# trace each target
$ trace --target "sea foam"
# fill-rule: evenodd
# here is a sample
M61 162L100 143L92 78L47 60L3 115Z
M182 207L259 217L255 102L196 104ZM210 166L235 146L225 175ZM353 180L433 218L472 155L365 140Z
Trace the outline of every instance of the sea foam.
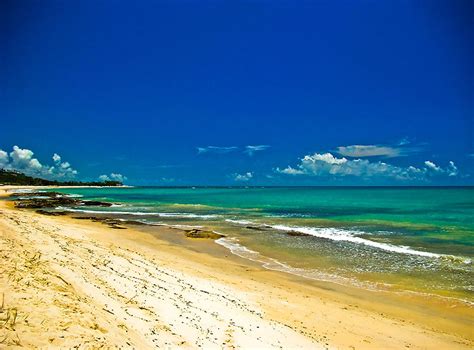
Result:
M62 207L58 207L55 209L74 212L88 213L91 214L99 214L122 215L147 216L167 217L172 218L197 218L206 220L207 219L211 219L218 218L220 215L210 215L212 214L205 215L189 213L177 213L155 212L150 212L128 211L117 211L95 210L82 209Z
M341 241L364 245L391 252L414 255L432 258L439 258L445 255L435 253L417 250L411 248L407 246L399 246L386 243L377 242L360 237L357 236L364 232L353 230L347 230L335 228L323 228L298 226L259 224L259 226L270 228L281 231L299 232L300 233L316 237L336 241ZM229 219L225 221L240 225L245 225L254 224L253 222L244 220L233 220Z
M225 237L214 241L218 244L230 250L231 253L238 256L261 264L265 269L283 272L315 280L335 283L343 285L351 284L370 289L375 289L375 283L370 283L362 282L352 278L345 277L316 270L312 270L300 268L292 267L273 258L261 255L259 252L252 250L239 243L237 238L229 237L231 238ZM382 284L376 284L380 286Z

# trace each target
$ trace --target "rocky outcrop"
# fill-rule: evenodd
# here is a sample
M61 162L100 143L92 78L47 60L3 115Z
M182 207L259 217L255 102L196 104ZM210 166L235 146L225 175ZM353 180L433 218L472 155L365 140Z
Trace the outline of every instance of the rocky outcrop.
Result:
M94 206L105 207L109 207L113 205L112 203L97 201L93 201L81 200L79 205L86 206Z
M267 225L262 225L258 226L247 226L244 228L258 231L265 231L269 229L271 229L271 227Z
M286 234L290 236L310 236L310 235L305 233L294 231L287 231Z
M49 208L64 207L87 206L91 206L108 207L112 206L112 203L96 201L83 200L69 197L61 193L55 192L29 192L27 193L15 194L11 196L15 201L15 207L20 208L34 209Z
M99 222L103 224L107 225L111 228L116 229L126 229L126 227L122 226L125 222L115 219L109 217L91 216L77 216L72 218L82 220L90 220L94 222Z
M191 230L186 230L185 232L185 236L191 238L199 238L214 239L218 239L226 236L222 235L213 231L210 231L197 229L193 229Z
M47 208L53 208L61 206L63 207L72 206L76 206L81 205L79 200L74 199L66 197L50 197L45 199L39 198L23 199L15 201L15 207L20 208L34 209Z
M68 214L68 212L64 211L51 211L40 209L35 211L37 212L36 213L49 216L64 216Z
M26 198L33 197L59 197L66 196L62 193L56 192L24 192L20 193L14 193L9 196L14 198L18 197Z

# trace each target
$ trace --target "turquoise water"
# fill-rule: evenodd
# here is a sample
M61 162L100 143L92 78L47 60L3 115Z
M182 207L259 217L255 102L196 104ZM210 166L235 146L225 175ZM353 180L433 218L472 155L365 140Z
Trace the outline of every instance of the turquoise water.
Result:
M333 188L329 187L275 188L161 188L141 187L137 188L69 189L63 191L90 199L109 201L117 204L110 208L74 208L78 211L89 211L129 217L156 224L200 226L226 234L226 238L217 242L240 256L260 262L266 267L298 274L310 278L355 284L364 287L412 291L473 301L474 217L474 188Z

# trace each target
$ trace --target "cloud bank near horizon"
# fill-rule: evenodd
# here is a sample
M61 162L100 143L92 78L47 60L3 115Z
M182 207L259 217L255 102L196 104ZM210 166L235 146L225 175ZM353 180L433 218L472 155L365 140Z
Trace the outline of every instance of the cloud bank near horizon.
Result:
M359 145L339 146L335 152L342 156L354 158L375 157L391 158L398 157L407 156L414 153L420 151L420 147L406 147L407 143L403 143L396 146L386 145Z
M453 161L449 161L448 165L444 168L429 160L424 162L424 166L420 167L410 166L406 167L402 167L380 161L372 162L366 159L348 159L344 157L338 158L330 153L315 153L312 155L307 155L300 159L300 163L294 167L290 166L282 169L276 168L276 172L288 175L299 175L329 177L340 178L344 177L371 178L387 178L404 181L417 181L426 180L432 177L437 176L453 177L458 176L459 172L457 167Z
M42 164L38 159L34 157L34 152L28 149L23 149L16 145L15 145L10 153L0 149L0 168L19 171L31 176L35 176L53 180L71 180L75 178L78 173L78 171L72 168L71 164L66 161L62 161L62 157L56 153L52 156L53 165Z
M121 174L117 173L112 173L109 175L105 175L107 174L101 175L99 176L99 180L104 182L109 181L118 181L123 183L123 182L127 180L127 177Z
M30 176L53 180L68 181L75 180L79 172L73 168L68 161L64 161L58 153L54 153L51 159L53 163L52 165L43 164L34 156L34 152L31 150L14 145L11 153L0 149L0 169L18 171ZM109 175L103 175L99 176L99 181L118 181L122 182L128 179L124 175L116 173L112 173Z
M236 173L232 174L232 177L234 181L241 182L246 182L252 179L253 177L253 172L245 172L247 173L240 174Z
M397 146L356 146L339 146L353 156L340 156L332 152L324 152L305 155L296 162L285 167L274 167L280 163L267 164L262 166L245 157L238 159L239 163L245 160L243 171L237 171L231 168L213 179L214 183L233 181L243 183L260 183L261 181L279 184L292 183L310 183L314 180L321 184L335 182L341 184L349 183L356 184L420 184L454 183L459 180L464 181L470 178L469 171L461 173L453 160L441 164L430 159L425 160L418 158L419 164L403 162L403 166L384 159L390 157L391 152L388 148ZM38 159L32 150L14 145L11 151L0 150L0 168L19 171L31 176L52 180L69 181L76 180L79 173L75 168L58 153L53 153L49 164ZM268 149L269 145L257 145L238 148L234 146L228 147L212 147L210 152L220 152L227 153L235 151L241 152L252 156L253 152L259 152ZM102 169L99 176L93 179L104 181L117 181L124 182L129 180L126 176L118 172L106 172ZM160 170L159 175L163 182L193 182L194 178L183 180L176 177L176 173L162 174ZM356 158L356 153L362 156Z

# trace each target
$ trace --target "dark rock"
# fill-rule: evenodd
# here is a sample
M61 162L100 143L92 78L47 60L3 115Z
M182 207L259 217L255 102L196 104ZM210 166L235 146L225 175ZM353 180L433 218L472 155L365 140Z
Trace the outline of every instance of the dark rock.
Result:
M122 221L122 224L139 225L141 226L144 225L148 225L147 223L139 221L131 220L126 220Z
M93 220L97 218L98 217L88 216L74 216L76 217L72 217L72 218L80 220Z
M55 192L23 192L21 193L14 193L9 196L12 197L24 197L22 198L29 197L50 197L52 198L57 197L61 197L65 195L63 193Z
M60 206L73 206L80 205L81 201L74 199L66 197L50 197L52 198L45 199L35 198L17 201L15 203L16 208L30 208L34 209L45 208L52 208Z
M201 238L214 239L218 239L224 237L224 235L211 231L201 230L197 229L193 229L191 230L186 230L185 233L186 237L193 238Z
M106 224L111 225L118 225L122 224L122 221L113 219L105 218L104 220L100 220L98 221L102 221Z
M35 212L43 215L52 216L62 216L67 215L68 212L64 211L50 211L39 209Z
M75 206L88 206L109 207L113 205L112 203L97 201L93 201L83 200L72 198L57 192L42 192L40 193L36 192L31 193L24 193L27 195L21 194L21 196L14 195L17 199L15 202L15 206L18 208L30 208L34 209L47 208L52 208L60 206L64 206L68 207ZM36 197L47 197L45 198L34 198Z
M244 228L258 231L263 231L267 228L260 226L247 226Z
M94 222L99 222L103 224L107 225L111 228L116 229L127 229L126 227L122 226L123 222L124 224L125 222L108 217L88 216L77 216L72 218L75 218L73 219L86 220L90 220Z
M287 235L294 236L308 236L310 235L305 233L294 231L290 231L286 232Z
M92 206L109 207L113 205L113 204L108 202L94 201L90 201L82 200L84 201L80 201L82 206Z
M127 229L126 227L117 225L115 224L109 224L109 227L113 229Z

